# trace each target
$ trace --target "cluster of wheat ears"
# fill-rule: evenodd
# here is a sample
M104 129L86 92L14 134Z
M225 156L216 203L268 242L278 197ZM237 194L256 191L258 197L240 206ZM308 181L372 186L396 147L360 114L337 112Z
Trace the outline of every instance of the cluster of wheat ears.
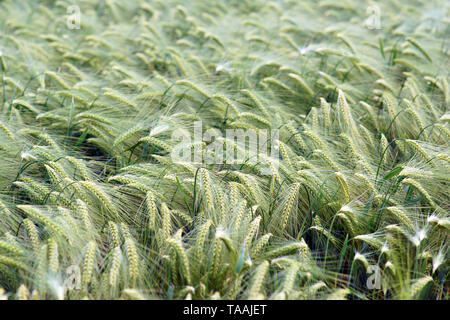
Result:
M0 10L0 299L449 299L449 267L448 263L450 156L449 145L449 2L429 0L377 1L381 30L366 25L368 3L363 1L231 0L131 0L27 1L2 0ZM278 130L279 160L266 155L256 163L216 164L177 163L171 157L174 130L191 133L194 121L202 121L203 129ZM69 28L67 7L76 4L81 11L80 28ZM267 165L274 170L270 175L261 173Z

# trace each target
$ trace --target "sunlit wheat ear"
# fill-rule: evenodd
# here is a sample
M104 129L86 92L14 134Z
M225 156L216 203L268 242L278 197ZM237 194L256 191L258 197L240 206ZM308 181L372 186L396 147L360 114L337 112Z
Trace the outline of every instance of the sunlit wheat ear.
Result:
M5 241L0 240L0 249L2 249L9 252L10 253L12 253L16 255L22 255L24 252L22 250L18 248L14 245Z
M448 129L443 125L439 123L438 123L436 124L435 125L435 126L442 134L443 135L448 139L450 139L450 130Z
M410 292L410 297L408 298L413 298L418 299L424 292L427 288L433 281L433 278L429 276L424 277L417 280L411 285Z
M394 31L372 40L369 28L358 28L356 33L344 32L345 24L361 12L359 4L322 2L318 6L301 2L246 3L229 6L211 1L205 13L193 2L108 1L103 9L84 2L82 26L70 39L54 33L51 28L41 35L42 21L51 22L64 14L65 7L42 4L36 9L30 0L6 2L0 11L0 21L5 20L6 32L0 53L0 164L0 185L4 186L0 196L0 287L0 298L81 299L315 299L338 298L377 299L446 299L441 277L445 272L447 253L446 236L450 228L446 190L450 160L447 150L450 123L448 77L438 63L447 57L439 44L446 32L440 27L430 32L422 23L433 4L401 1L383 7L390 18L383 20L383 28ZM198 165L176 162L168 154L177 143L171 134L177 128L190 137L194 121L202 121L203 130L212 128L223 133L230 128L279 130L279 161L258 154L258 164L211 164L200 171ZM90 244L95 246L90 278L80 290L60 290L67 265L80 265L82 280ZM370 263L382 267L382 290L368 290L363 269ZM417 24L417 29L398 28L409 14ZM292 187L301 184L283 223ZM223 138L223 147L231 145L240 156L246 150ZM328 38L309 43L301 40L317 33ZM101 12L104 8L117 27L111 28ZM207 147L207 143L189 141L186 150L194 146ZM307 28L298 23L297 15L306 19ZM21 20L28 10L36 19ZM320 10L326 10L329 19L321 18ZM268 166L271 176L260 172Z
M92 178L91 174L89 170L85 164L82 160L71 156L67 156L65 159L72 165L77 173L85 180L91 180Z
M258 231L261 221L262 217L261 216L257 216L250 224L248 230L247 236L245 238L245 248L247 248L247 250L250 250L253 239L256 235Z
M135 103L123 95L119 93L114 90L109 88L105 88L105 91L103 95L126 106L130 107L133 109L137 109L138 107Z
M255 125L247 121L239 120L237 120L230 123L230 127L236 129L257 130L259 128Z
M315 190L318 191L320 186L322 185L322 191L325 196L325 197L329 197L330 192L329 188L321 183L320 178L311 171L304 169L306 170L301 170L297 171L297 175L301 178L301 182L307 185L311 190Z
M338 212L336 215L344 224L350 235L353 236L356 234L355 228L353 227L353 223L351 219L344 213L342 212Z
M450 155L442 153L441 153L437 155L436 154L436 158L440 160L442 160L446 162L448 163L446 164L450 163Z
M322 160L331 170L335 171L339 171L340 169L338 165L324 152L322 150L316 149L318 150L314 150L312 155Z
M396 92L395 91L391 84L390 84L384 79L379 79L375 81L376 84L381 87L385 90L392 94L392 93Z
M54 93L59 97L70 100L74 102L79 103L87 107L92 105L94 103L92 102L91 102L83 96L74 92L67 90L61 90ZM43 114L41 114L36 117L38 118ZM77 118L78 115L74 117Z
M185 86L199 93L203 96L207 98L211 97L211 94L206 91L206 90L201 88L192 82L187 80L180 80L176 82L176 85L183 86Z
M342 119L342 123L341 125L344 130L349 129L353 124L353 119L351 113L350 108L348 104L344 93L339 88L338 95L338 101L339 113Z
M104 207L110 211L110 212L114 213L116 212L115 207L107 194L103 190L103 189L93 182L91 181L80 181L79 184L96 197Z
M246 214L248 211L247 203L244 199L236 206L232 214L233 214L233 225L234 223L233 233L236 234L238 233L241 227Z
M438 252L433 256L432 261L432 273L435 273L439 268L445 264L446 254L446 250L442 248L440 248Z
M54 72L50 71L46 71L45 74L47 76L51 79L58 85L64 89L65 89L69 90L71 87L64 79Z
M404 70L403 74L408 77L406 82L405 85L408 90L409 90L410 96L411 97L412 97L414 101L417 99L421 91L421 89L419 89L419 84L418 86L419 81L416 76L413 73L405 71Z
M280 223L279 227L282 233L285 228L286 228L289 218L294 207L298 194L300 187L300 183L294 183L290 188L288 195L287 194L286 202L280 214L280 215L279 219Z
M292 263L287 269L285 275L282 285L282 291L289 297L292 290L293 290L296 280L299 269L299 265L295 263Z
M391 275L395 275L397 273L397 269L395 265L391 262L393 261L387 261L384 266L384 271L387 271L385 272Z
M148 220L150 230L154 230L156 225L157 211L155 200L153 193L149 191L146 194L145 200L147 208Z
M217 200L219 204L219 216L215 218L217 219L215 221L217 225L221 225L224 218L227 214L227 203L225 202L225 198L226 194L222 193L222 190L217 190L215 193Z
M123 133L115 139L113 143L113 147L119 145L133 136L138 133L142 131L142 125L138 124L137 125L132 127Z
M245 89L241 92L245 95L254 103L256 107L266 118L270 118L270 116L262 102L260 100L254 93L247 89Z
M135 289L130 289L128 288L123 290L123 299L136 300L146 300L146 298L140 292Z
M342 139L345 141L346 145L349 149L351 153L352 157L355 162L359 161L364 163L368 163L366 161L361 154L363 153L358 150L360 150L356 144L355 143L356 140L355 137L350 137L349 135L345 134L341 134Z
M316 296L321 293L319 291L324 290L327 288L327 284L323 281L319 281L311 285L307 288L307 291L310 296Z
M397 64L402 65L405 67L410 69L415 72L420 74L421 72L414 63L409 60L401 58L397 58L393 61Z
M386 107L390 117L390 121L391 119L392 121L396 118L397 112L395 106L393 102L394 101L393 97L389 94L384 94L383 96L384 104Z
M41 293L45 292L46 283L48 274L48 246L45 244L38 249L36 261L34 267L36 271L34 275L34 278L36 282L36 285L38 289Z
M406 139L406 144L411 147L411 149L415 152L425 161L431 166L434 167L434 165L433 161L427 153L420 145L417 141L408 139Z
M162 227L162 232L163 240L167 240L171 236L172 230L171 213L166 203L162 203L161 206Z
M172 248L175 251L178 258L182 266L183 273L183 277L187 280L186 281L188 285L191 281L191 277L190 272L189 261L185 251L180 241L172 238L168 238L170 239L167 239L167 242Z
M77 119L81 122L86 120L100 123L105 124L111 125L113 123L109 119L103 116L92 112L87 111L85 112L81 112L74 116L75 119Z
M180 72L182 76L188 76L193 74L193 72L190 64L180 55L176 54L174 53L175 52L171 53L171 56L175 66ZM184 80L179 80L182 81Z
M328 149L327 145L324 141L318 134L314 133L311 129L307 128L305 128L304 132L303 130L303 135L307 137L314 143L317 148L321 149L326 152L328 151Z
M11 140L14 140L14 135L7 127L4 123L0 121L0 131L4 131L2 132L7 135Z
M16 90L16 91L18 95L22 95L24 90L24 89L23 85L14 79L10 77L6 76L4 76L4 83L11 87L12 90ZM1 55L0 58L1 60Z
M18 260L17 259L2 255L0 255L0 264L7 266L10 266L19 269L24 269L23 263Z
M82 80L85 78L85 74L78 68L76 66L69 62L65 62L61 65L68 69L69 73L80 80Z
M407 178L402 181L402 183L409 185L415 188L427 201L431 206L435 207L436 205L434 201L431 197L430 195L423 187L419 182L411 178Z
M308 96L313 96L314 94L313 90L310 87L306 82L300 75L292 73L288 74L288 76L296 82Z
M119 247L120 245L121 244L119 231L117 225L113 221L109 221L108 224L108 229L111 236L112 242L112 247Z
M16 107L22 107L27 109L32 112L36 114L39 114L39 110L30 103L28 101L21 99L15 99L11 102L12 106ZM26 130L22 129L21 132L24 133L28 132L31 133L31 131L30 129Z
M265 247L269 242L269 241L272 236L272 234L271 233L267 233L259 238L252 247L251 251L251 255L256 257L257 256L263 251Z
M294 143L295 141L296 146L302 149L303 150L307 150L307 147L299 132L294 127L292 123L289 123L285 125L288 132L289 132L292 138L288 140L293 140Z
M370 195L372 195L376 196L378 194L374 185L365 175L358 173L356 173L355 176L356 177L362 181L364 186L368 189L365 190L368 190Z
M418 126L419 132L422 132L423 137L426 141L428 138L428 136L425 130L425 126L424 126L423 122L417 112L412 108L408 108L405 112L409 114L414 120L417 126Z
M263 284L265 278L269 268L269 261L265 260L256 268L255 273L252 278L252 283L249 290L249 294L248 295L250 300L264 298L264 296L261 292L261 291Z
M311 254L312 252L308 245L305 241L304 238L301 238L300 241L300 246L297 253L303 260L310 262L311 260Z
M128 268L130 280L133 282L133 281L138 280L137 279L139 275L139 261L137 249L134 241L132 237L127 233L125 233L124 236L125 241L125 245L128 261Z
M206 75L209 76L211 75L210 71L208 69L202 61L198 56L191 56L190 59L191 60L194 62L201 71L202 72ZM183 40L182 38L181 40Z
M343 174L339 172L335 172L335 176L338 182L345 200L347 202L351 201L350 200L350 195L347 181Z
M264 118L253 113L247 112L243 112L239 114L239 118L243 119L253 120L253 122L258 122L267 126L270 126L270 121Z
M236 185L240 188L245 186L245 188L242 188L243 194L249 194L250 196L251 201L255 203L260 203L264 202L260 200L262 200L261 191L258 185L256 178L252 175L242 173L242 172L235 171L234 170L233 175L237 176L238 178L242 183L243 184L238 184Z
M193 219L190 217L188 213L180 210L173 210L171 211L173 215L178 217L184 222L189 225L191 225L193 223Z
M275 78L271 77L267 77L262 80L263 85L264 84L267 84L273 91L275 93L280 92L278 91L286 92L291 95L296 96L298 95L294 90L290 88L290 87L279 80Z
M168 144L157 138L149 136L139 139L139 142L146 143L153 145L162 149L166 150L170 152L172 149L172 147Z
M229 192L229 196L231 203L231 205L233 205L237 204L239 196L239 187L236 185L239 183L234 182L230 182L229 181L228 186L230 190Z
M211 97L214 99L220 101L224 103L233 111L235 115L239 116L240 114L240 112L233 101L226 97L226 96L218 94L216 94Z
M205 195L206 204L208 209L212 209L213 207L212 190L209 173L208 172L205 168L201 168L199 171L200 176L202 183L202 188Z
M330 119L331 109L329 104L324 98L320 98L320 104L321 112L323 120L323 126L325 130L327 132L331 130L331 117Z
M412 222L405 213L402 209L395 207L387 207L386 210L396 219L401 223L406 226L411 230L415 227L414 226Z
M292 157L295 157L296 155L288 145L281 141L277 141L279 146L280 153L283 159L289 165L287 166L293 167Z
M327 300L347 300L347 296L350 294L350 290L347 288L339 288L341 289L337 289L333 292L327 296Z
M216 237L214 240L212 258L211 264L211 268L210 268L212 276L216 276L218 274L221 264L223 247L222 240Z
M82 278L81 280L83 288L85 288L86 289L91 280L95 264L97 247L94 241L90 241L87 245L86 248L82 266Z
M31 199L37 201L38 203L42 203L44 199L44 197L41 193L40 195L35 189L34 190L30 184L22 181L16 181L12 183L14 184L13 185L22 189L26 192ZM22 180L24 180L23 177Z
M433 177L433 173L431 171L425 170L420 169L412 167L405 167L399 174L400 176L404 176L410 178L419 178L417 179L424 178L431 178Z
M76 201L78 210L77 211L77 212L80 216L87 231L90 233L93 231L93 227L90 218L87 205L81 200L77 199Z
M55 239L51 238L48 242L48 255L49 271L53 274L57 274L59 267L59 260L58 245Z
M271 60L267 61L264 61L260 64L259 64L251 70L251 75L256 75L261 72L261 74L264 74L264 71L267 70L270 72L272 70L276 70L280 68L281 66L282 65L278 62ZM255 25L256 22L252 21L247 21L243 23L246 24L248 23L253 25L256 27L260 27Z
M384 228L386 229L388 233L388 238L387 236L389 246L392 248L399 248L404 249L398 246L401 246L403 242L404 243L408 241L410 236L407 231L403 228L397 225L389 225Z
M0 200L0 215L10 216L11 214L11 212L5 204Z
M370 264L365 255L362 254L358 252L356 252L353 259L353 263L358 262L363 266L365 270L367 270Z
M204 245L210 230L210 228L212 224L212 220L207 220L204 224L200 226L196 237L196 238L195 254L200 266L202 263L203 257L203 253Z
M69 238L67 236L61 227L52 221L38 209L34 207L27 205L18 205L17 207L23 211L29 216L32 218L37 220L42 223L49 228L54 232L70 242Z
M450 101L450 92L448 82L446 78L444 77L440 77L439 80L439 87L441 90L443 94L445 102L448 104Z
M29 300L30 298L30 293L26 285L22 284L18 289L16 295L18 300Z
M271 250L266 253L266 257L270 259L278 257L284 255L291 254L295 253L298 249L302 247L302 243L298 242L295 242L280 246Z
M36 226L30 219L27 218L23 220L23 223L25 227L27 234L27 235L31 242L33 249L36 250L39 248L39 243L40 241L39 236L39 232Z
M383 133L381 133L379 151L382 163L386 163L389 159L390 153L388 140L387 139Z
M378 118L374 110L374 107L373 107L365 102L364 101L360 101L360 103L365 109L366 110L371 122L374 127L378 129L379 128L378 119Z

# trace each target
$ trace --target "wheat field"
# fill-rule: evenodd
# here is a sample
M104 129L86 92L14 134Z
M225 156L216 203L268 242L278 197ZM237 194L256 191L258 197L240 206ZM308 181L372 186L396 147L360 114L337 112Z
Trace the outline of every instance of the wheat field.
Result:
M200 299L365 299L449 299L450 162L449 1L440 0L332 1L296 0L126 0L0 1L0 299ZM255 132L272 152L248 154L244 146L224 136L231 128L241 136ZM202 161L177 161L176 150L201 156ZM222 150L242 155L239 164L220 160ZM200 122L200 134L207 133L211 139L190 140Z

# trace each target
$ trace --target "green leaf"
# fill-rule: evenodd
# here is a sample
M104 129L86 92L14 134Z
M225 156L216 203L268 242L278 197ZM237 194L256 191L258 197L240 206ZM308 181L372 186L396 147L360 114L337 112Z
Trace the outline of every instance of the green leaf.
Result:
M398 166L393 169L387 174L383 177L384 180L388 180L394 177L400 173L403 169L403 167L402 166Z
M75 147L77 147L81 145L85 140L88 132L88 126L83 132L75 144Z
M382 56L384 61L385 59L386 61L384 49L383 42L381 37L378 37L379 44L379 48Z

